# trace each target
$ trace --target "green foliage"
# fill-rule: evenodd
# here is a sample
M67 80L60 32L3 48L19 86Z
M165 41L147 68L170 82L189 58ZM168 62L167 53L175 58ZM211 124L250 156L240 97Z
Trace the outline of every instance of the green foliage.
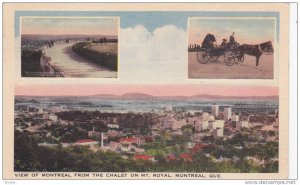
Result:
M91 46L91 42L89 42L89 38L88 37L87 42L83 42L77 43L76 44L72 46L73 51L75 52L79 55L91 61L92 62L97 64L108 68L113 70L117 71L117 55L110 54L106 53L102 53L88 48Z
M14 151L14 167L15 171L40 171L61 172L59 171L72 172L76 171L89 172L93 171L96 172L188 172L243 173L274 173L278 172L278 161L275 160L278 156L278 142L269 142L264 145L262 150L262 146L256 146L239 149L234 148L235 145L242 143L233 138L233 141L229 140L218 140L218 145L224 147L209 147L209 151L201 150L192 155L193 161L185 161L180 158L180 154L189 152L184 144L178 144L167 146L167 143L163 136L156 137L155 141L144 145L147 154L155 157L156 163L140 160L135 160L131 157L125 159L115 152L93 152L86 146L73 146L65 148L61 147L61 145L52 147L38 146L39 137L23 132L15 131ZM254 163L250 160L246 160L245 156L255 156L266 161L265 166L260 166ZM219 159L221 156L231 158L236 155L236 160L218 162L214 162L213 159ZM169 161L166 160L166 155L170 153L175 154L177 160ZM207 157L205 153L211 153L210 157Z
M41 68L40 67L40 60L42 53L42 51L41 50L23 49L22 48L21 57L21 72L23 77L30 76L29 72L30 73L36 73L40 72Z

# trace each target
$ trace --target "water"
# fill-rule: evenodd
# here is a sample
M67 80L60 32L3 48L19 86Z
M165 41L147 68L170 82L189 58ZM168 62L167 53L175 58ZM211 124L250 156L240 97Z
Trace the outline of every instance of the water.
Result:
M203 101L191 99L130 99L114 98L110 99L106 98L77 98L65 100L54 100L56 99L48 100L39 100L45 108L49 108L53 106L64 106L70 109L93 111L98 110L102 112L127 113L125 112L144 112L161 111L170 106L174 109L179 110L184 110L192 113L204 111L205 112L210 112L211 105L215 103L219 105L221 111L223 111L223 108L228 106L233 108L233 110L236 110L235 105L238 104L248 104L258 106L254 109L261 110L274 109L278 106L278 102L270 100L262 101L256 101L234 100L220 100L216 101L208 100ZM275 108L265 108L266 104L267 105L275 106ZM86 102L86 104L82 104L82 102Z

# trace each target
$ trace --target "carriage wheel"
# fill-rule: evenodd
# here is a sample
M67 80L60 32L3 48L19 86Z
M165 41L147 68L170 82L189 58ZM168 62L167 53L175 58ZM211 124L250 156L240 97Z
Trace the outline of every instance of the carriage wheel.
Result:
M235 64L233 63L236 63L237 58L235 56L230 50L229 52L225 52L224 55L224 62L227 66L231 66Z
M209 62L210 58L209 54L207 50L201 50L197 52L197 57L198 61L202 64L205 64Z

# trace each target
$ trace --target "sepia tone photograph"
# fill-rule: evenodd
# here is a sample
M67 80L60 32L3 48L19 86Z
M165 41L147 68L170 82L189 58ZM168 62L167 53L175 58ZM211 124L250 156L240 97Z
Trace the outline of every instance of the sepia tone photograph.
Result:
M88 78L117 78L118 66L118 41L119 19L115 17L111 18L100 17L96 18L91 18L81 17L77 18L63 17L21 17L21 77L65 77Z
M188 35L188 78L212 78L251 79L273 79L275 62L274 47L276 46L275 37L276 26L275 25L275 19L271 18L189 18Z
M35 171L50 172L185 172L212 173L278 173L279 145L278 88L274 87L205 86L201 85L168 85L164 86L154 85L114 85L58 86L29 85L16 87L14 107L14 172L31 172ZM185 88L180 91L175 90L179 88ZM54 93L51 89L58 89Z

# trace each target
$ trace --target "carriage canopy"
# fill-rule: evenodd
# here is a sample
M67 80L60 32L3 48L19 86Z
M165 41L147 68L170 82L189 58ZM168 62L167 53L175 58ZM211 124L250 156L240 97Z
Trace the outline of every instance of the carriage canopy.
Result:
M205 43L212 42L216 42L215 36L212 34L208 33L205 37L203 41Z
M202 43L202 47L207 48L213 47L213 44L211 43L216 42L215 36L212 34L208 33L205 37Z

